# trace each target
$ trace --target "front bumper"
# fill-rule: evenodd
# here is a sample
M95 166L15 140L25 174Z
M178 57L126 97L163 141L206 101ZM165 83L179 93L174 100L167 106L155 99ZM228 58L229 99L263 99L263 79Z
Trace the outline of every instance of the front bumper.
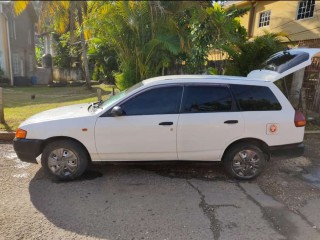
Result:
M273 146L269 147L271 155L278 156L297 157L298 157L302 156L304 152L305 146L303 142L299 143L285 145Z
M36 158L37 157L41 154L42 150L42 145L44 141L43 140L33 139L19 139L15 138L13 141L13 146L16 153L19 159L24 162L35 163L37 163Z

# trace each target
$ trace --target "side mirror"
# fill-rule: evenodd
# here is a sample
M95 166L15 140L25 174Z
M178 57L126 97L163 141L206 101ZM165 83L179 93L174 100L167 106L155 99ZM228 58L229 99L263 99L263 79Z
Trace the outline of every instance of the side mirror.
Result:
M122 116L124 113L120 106L117 106L113 107L113 108L110 113L111 116L114 117Z

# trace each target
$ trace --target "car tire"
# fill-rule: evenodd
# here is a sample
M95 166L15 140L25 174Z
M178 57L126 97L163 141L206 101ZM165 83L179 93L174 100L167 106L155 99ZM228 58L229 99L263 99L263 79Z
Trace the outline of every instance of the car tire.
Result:
M248 180L256 178L262 172L265 167L267 160L266 155L258 146L251 144L242 143L231 147L232 148L228 149L224 157L223 162L225 168L228 173L233 177L237 179L244 180Z
M75 179L79 177L83 174L87 167L89 158L87 153L84 148L81 144L75 141L71 140L59 140L49 143L44 149L41 159L41 163L46 172L53 177L58 180L62 180L66 181Z

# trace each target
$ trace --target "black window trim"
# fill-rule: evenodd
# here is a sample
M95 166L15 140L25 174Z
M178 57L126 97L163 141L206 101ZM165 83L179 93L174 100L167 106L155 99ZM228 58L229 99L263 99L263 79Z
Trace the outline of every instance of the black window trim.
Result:
M231 86L229 86L229 90L231 91L233 98L235 101L237 105L238 111L241 112L259 112L264 111L262 112L273 111L280 111L284 108L283 107L277 97L272 90L268 86L260 85L243 84L229 84L231 85L235 85L250 86L265 87L269 89L277 100L280 105L281 108L278 110L263 110L255 111L243 110L241 107L240 103L236 97L235 98L235 94L234 94Z
M238 105L230 88L230 84L222 83L198 83L194 82L192 83L186 83L184 84L184 88L181 100L180 109L179 114L209 114L222 113L239 112L240 110L239 106ZM189 86L195 86L199 87L204 86L210 86L223 87L227 88L230 94L232 102L230 111L226 111L208 112L182 112L182 106L183 102L185 95L184 97L185 92L185 88Z
M137 92L131 96L125 99L124 99L120 102L111 106L106 112L99 116L102 117L112 117L110 113L114 106L119 106L137 96L138 95L150 90L158 88L177 86L182 87L182 92L180 101L179 112L177 113L171 113L174 114L198 114L219 113L238 112L242 112L245 110L242 110L240 105L233 92L231 88L231 85L235 85L233 84L225 83L213 83L205 82L201 83L193 82L188 83L184 82L185 83L166 83L147 87ZM204 112L200 112L188 113L182 112L182 106L185 95L185 88L189 86L213 86L224 87L228 88L232 101L231 111ZM260 85L242 84L235 84L236 85L261 86ZM142 115L129 115L132 116L144 116ZM156 114L150 114L153 115L158 115Z
M179 114L180 114L180 111L182 102L182 98L184 91L184 85L181 83L163 83L165 84L161 84L147 87L135 93L127 98L124 99L118 103L111 106L110 105L110 109L108 110L99 117L114 117L112 116L111 115L111 110L116 106L120 106L126 102L139 95L147 91L159 88L177 86L182 87L182 93L181 97L179 110L178 113L174 113L168 114L166 115ZM128 115L131 116L145 116L143 115ZM159 115L157 114L147 114L150 115Z

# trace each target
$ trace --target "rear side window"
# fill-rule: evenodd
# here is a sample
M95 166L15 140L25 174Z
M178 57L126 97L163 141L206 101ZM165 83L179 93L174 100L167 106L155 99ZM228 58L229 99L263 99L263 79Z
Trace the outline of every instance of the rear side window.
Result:
M242 85L230 85L233 93L239 104L242 111L268 111L281 110L282 108L279 102L271 90L267 87L262 86Z
M227 87L219 86L186 86L183 99L182 109L182 113L190 113L213 112L221 112L230 111L232 107L232 99L230 91Z

